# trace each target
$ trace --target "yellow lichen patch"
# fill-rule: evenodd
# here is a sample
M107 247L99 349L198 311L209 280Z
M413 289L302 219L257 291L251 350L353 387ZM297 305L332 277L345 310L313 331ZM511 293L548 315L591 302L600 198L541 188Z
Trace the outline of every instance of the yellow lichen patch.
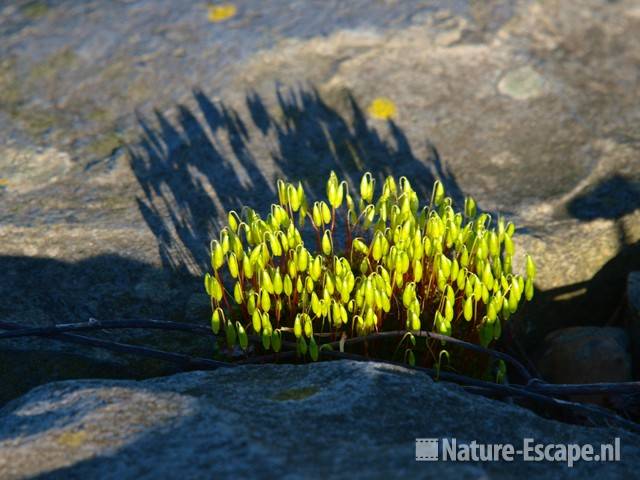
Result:
M0 178L0 188L4 188L8 186L9 184L9 180L5 178Z
M374 118L384 120L389 119L395 117L397 112L396 107L392 100L384 97L378 97L372 101L368 109L370 116Z
M66 447L75 448L80 447L87 439L88 435L87 435L86 431L79 430L81 431L71 432L67 431L60 434L56 439L57 443Z
M223 21L231 18L236 15L237 9L235 5L231 4L220 4L218 5L212 5L208 7L208 20L215 23Z

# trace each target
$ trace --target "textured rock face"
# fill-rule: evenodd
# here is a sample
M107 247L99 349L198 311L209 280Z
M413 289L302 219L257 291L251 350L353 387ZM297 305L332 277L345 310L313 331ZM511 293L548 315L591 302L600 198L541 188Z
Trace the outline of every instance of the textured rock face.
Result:
M198 372L140 382L91 380L62 382L41 387L6 406L0 413L5 420L0 427L0 477L10 479L41 475L47 478L367 478L427 477L454 478L513 478L517 476L537 478L583 478L587 475L603 478L632 478L639 462L638 436L621 431L565 425L540 418L518 407L463 393L458 387L434 383L422 374L391 366L340 361L301 366L245 367L208 372ZM415 442L416 437L455 438L460 442L492 442L521 444L523 438L534 438L536 442L590 444L608 443L620 437L621 462L609 463L578 463L573 467L545 462L483 463L415 462Z
M543 378L552 383L587 383L610 382L627 382L632 380L632 358L630 352L629 337L624 329L608 327L572 327L554 331L545 338L542 355L538 362L538 368ZM601 403L603 399L599 397L593 397L589 399Z
M360 0L347 2L238 1L232 16L211 13L204 2L134 1L54 3L37 1L8 3L0 8L0 266L0 318L30 325L137 317L207 322L192 294L201 292L200 272L207 267L207 245L225 210L245 204L264 210L274 196L275 178L303 179L309 192L321 193L323 180L331 169L353 181L366 168L380 177L389 173L408 176L425 197L437 176L457 199L474 194L482 208L506 214L521 226L519 254L529 249L539 264L537 301L522 312L523 343L537 344L551 329L583 323L602 324L622 299L626 270L640 267L640 118L638 70L640 63L640 11L636 1L584 1L454 2L444 9L441 2ZM3 357L23 359L2 372L3 400L34 385L24 383L24 370L33 371L30 381L95 375L97 371L140 371L134 359L35 341L2 343ZM211 347L172 337L115 332L108 337L211 355ZM388 98L395 106L393 118L384 121L370 114L368 107L378 97ZM63 366L70 355L86 355L75 370ZM154 366L145 374L168 373L164 366ZM41 369L43 354L55 368Z

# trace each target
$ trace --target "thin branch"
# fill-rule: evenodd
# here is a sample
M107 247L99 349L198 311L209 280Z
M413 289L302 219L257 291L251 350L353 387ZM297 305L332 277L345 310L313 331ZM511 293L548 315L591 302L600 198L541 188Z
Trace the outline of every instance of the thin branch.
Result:
M501 359L514 366L526 381L529 381L533 378L526 368L518 361L513 357L505 353L493 350L474 344L448 336L428 331L410 332L417 337L425 337L448 342L465 348L474 351L487 354L496 358ZM391 338L402 337L406 335L408 331L400 330L395 331L383 332L348 339L343 343L351 345L368 341L386 338ZM335 347L339 346L339 342L332 342L331 346Z
M53 333L46 336L58 341L100 348L127 354L147 357L178 364L184 368L191 369L205 369L209 370L221 367L231 367L235 366L233 363L214 360L198 357L194 357L184 354L163 351L147 347L131 345L127 344L69 333ZM0 322L0 328L7 330L11 330L22 331L19 325L9 322Z
M51 337L55 340L90 346L172 362L191 369L210 369L244 364L263 363L294 358L295 354L295 342L283 342L283 346L293 349L288 351L245 359L237 362L225 362L138 346L73 334L69 332L133 328L143 328L186 332L209 336L215 336L207 326L186 323L150 320L129 320L104 322L93 320L89 322L62 324L46 327L23 328L19 325L11 322L0 322L0 328L10 331L0 333L0 339L16 338L28 336L36 336ZM515 366L527 381L527 386L511 386L516 392L509 391L504 394L518 396L552 398L551 395L624 394L632 394L640 392L640 382L581 384L549 384L530 376L523 365L509 355L447 336L426 331L412 333L416 336L432 338L456 344L468 349L490 355L504 360ZM492 388L495 393L497 385L499 390L506 386L481 381L454 373L441 371L439 375L442 379L468 386L475 386L479 388ZM370 340L386 338L395 338L406 335L407 331L391 331L378 333L347 339L344 344L352 345ZM356 360L372 360L358 355L322 349L322 355L336 358L350 358ZM433 376L437 376L435 370L419 368ZM406 366L405 364L376 359L381 362ZM252 341L257 342L261 339L256 336L249 336ZM324 345L339 346L339 342L332 342Z

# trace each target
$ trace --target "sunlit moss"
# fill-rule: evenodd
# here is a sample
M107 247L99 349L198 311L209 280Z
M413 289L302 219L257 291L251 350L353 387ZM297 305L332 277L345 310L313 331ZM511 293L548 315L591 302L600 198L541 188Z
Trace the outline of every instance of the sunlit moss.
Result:
M442 355L442 344L417 346L418 332L431 331L487 346L500 337L503 325L516 310L523 298L531 299L536 268L531 257L526 256L526 278L512 272L515 226L501 218L494 221L488 213L478 213L475 201L467 197L462 212L456 212L441 182L435 182L430 200L423 205L407 178L387 177L377 193L374 177L367 172L361 179L358 196L350 192L348 184L332 173L326 184L326 199L310 204L301 183L277 182L278 199L265 219L248 206L228 214L228 224L211 243L212 273L206 273L204 284L213 306L212 327L215 333L224 332L228 344L247 348L249 334L260 336L263 350L279 351L284 339L296 342L298 355L316 360L329 341L388 331L404 333L397 348L406 362L438 362ZM307 246L305 227L315 240L315 246Z

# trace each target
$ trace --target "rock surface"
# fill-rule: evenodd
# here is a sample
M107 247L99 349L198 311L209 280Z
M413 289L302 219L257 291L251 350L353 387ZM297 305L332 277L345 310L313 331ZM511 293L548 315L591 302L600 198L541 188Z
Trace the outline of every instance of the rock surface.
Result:
M31 325L138 317L207 322L192 294L202 293L200 275L207 265L207 245L225 210L245 204L264 209L273 199L275 178L303 179L311 192L319 193L327 173L333 169L352 181L366 168L377 175L409 175L420 193L427 194L434 178L441 178L455 198L474 195L482 208L506 214L521 227L519 254L528 249L538 261L538 296L520 317L523 342L535 346L550 330L583 323L602 324L621 301L627 271L640 268L640 81L640 9L634 0L456 2L373 0L307 2L241 0L231 16L212 13L206 2L158 0L68 2L6 1L0 8L0 230L0 319ZM43 341L2 342L2 357L12 359L0 373L0 402L45 380L141 371L137 360ZM190 338L111 332L109 338L211 355L211 345L192 345ZM386 121L371 115L367 107L379 96L390 99L396 114ZM143 375L171 372L163 365L153 365ZM43 370L43 355L52 367Z
M537 365L540 373L545 380L552 383L592 383L625 382L632 381L632 360L630 352L629 337L624 329L609 327L570 327L552 332L545 339L543 351ZM602 397L591 397L590 400L601 403Z
M245 367L207 372L197 372L139 382L94 380L60 382L40 387L1 409L0 444L0 477L5 479L30 478L282 478L515 478L633 478L640 460L639 436L614 429L577 427L546 420L520 408L464 393L459 387L435 383L421 373L381 364L340 361L300 366ZM553 462L471 462L416 462L415 457L415 438L455 438L460 442L513 443L518 449L524 437L543 443L603 444L620 437L621 458L620 462L577 462L572 468Z

